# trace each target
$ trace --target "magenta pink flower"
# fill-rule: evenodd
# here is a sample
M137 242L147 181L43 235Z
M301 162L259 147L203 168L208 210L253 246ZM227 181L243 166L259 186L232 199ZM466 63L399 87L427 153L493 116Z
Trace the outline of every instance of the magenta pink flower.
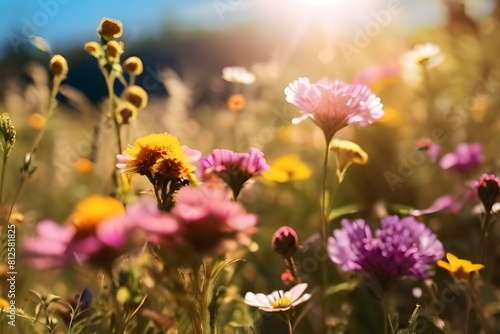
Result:
M197 252L209 252L215 250L220 243L226 239L231 238L238 238L240 234L250 234L254 232L254 228L257 222L257 216L246 212L244 208L240 203L231 201L227 194L223 189L204 186L198 187L187 187L180 190L176 196L176 204L172 212L174 218L179 222L180 234Z
M479 166L483 161L482 147L480 143L476 143L470 144L463 143L456 146L455 152L448 153L441 157L440 162L441 168L446 169L451 169L457 172L465 174L469 173Z
M288 226L283 226L276 231L273 236L272 241L272 246L275 251L287 259L294 255L296 253L298 246L298 237L294 229Z
M500 195L500 178L493 174L483 174L477 182L475 186L475 189L479 198L483 204L484 208L485 208L485 212L489 213Z
M262 152L255 148L250 148L249 153L239 153L224 149L215 149L205 158L201 158L199 163L202 179L207 180L210 176L215 175L221 179L232 189L234 199L236 199L245 183L253 176L257 175L264 171L270 169Z
M366 85L349 84L339 80L332 81L322 80L316 83L312 84L308 78L302 77L293 82L285 89L286 101L299 107L303 115L291 121L296 124L309 117L323 130L327 142L330 142L336 132L350 124L355 123L364 126L372 123L384 115L379 97L378 99Z
M125 217L114 218L99 225L95 233L80 233L74 225L62 225L51 220L47 220L39 222L36 227L36 235L26 240L24 244L24 250L28 257L28 261L35 269L49 269L63 267L68 265L75 261L79 263L91 262L99 266L108 267L117 255L118 257L117 249L121 247L126 241L127 225ZM111 229L114 233L108 233Z

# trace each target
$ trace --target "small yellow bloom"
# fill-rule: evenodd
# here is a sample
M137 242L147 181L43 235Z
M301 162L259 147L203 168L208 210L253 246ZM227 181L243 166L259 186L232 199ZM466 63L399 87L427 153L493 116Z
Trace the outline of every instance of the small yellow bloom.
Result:
M101 21L98 27L97 31L100 36L105 40L107 41L109 40L118 38L122 36L123 32L123 27L122 23L118 20L105 17L101 20Z
M117 166L124 174L138 174L147 176L150 180L160 178L166 180L178 180L183 179L191 181L195 181L193 173L195 168L189 162L177 138L167 133L161 134L153 134L137 139L133 146L129 146L122 154L118 155L118 162Z
M148 95L145 90L141 87L136 85L132 85L127 87L124 91L121 98L129 102L139 109L142 109L146 107L148 100Z
M227 103L227 105L230 110L234 112L239 112L239 111L243 110L246 104L245 98L240 94L233 94L228 98Z
M378 121L385 125L392 128L396 128L402 125L403 124L403 120L401 116L396 109L386 106L384 106L384 112L385 112L384 116Z
M50 61L49 68L51 72L54 76L55 78L64 79L66 76L68 72L68 65L66 59L61 55L57 54L52 57Z
M100 58L103 57L104 53L104 51L102 47L98 42L92 41L91 42L87 42L84 46L84 50L96 58Z
M4 308L8 308L10 305L8 301L2 298L0 298L0 309Z
M121 55L124 53L124 44L115 40L111 40L106 43L105 48L105 53L107 58L110 63L118 63Z
M460 259L451 253L447 252L446 255L448 262L442 260L438 260L437 263L438 266L450 272L454 278L459 279L467 279L471 272L477 271L483 269L485 265L479 264L474 264L470 261L462 259Z
M308 165L303 162L298 155L292 154L290 155L286 155L281 157L270 164L270 170L265 171L261 174L264 179L280 183L284 183L295 180L304 180L309 179L312 173Z
M140 75L143 71L143 64L140 58L136 57L137 56L133 56L128 58L124 61L123 66L124 70L128 73L135 76Z
M75 163L74 167L76 172L79 174L88 174L92 172L94 164L93 163L93 162L88 159L84 158L78 158Z
M330 150L336 152L336 173L341 183L349 166L353 163L362 165L368 163L368 155L360 146L355 143L350 141L334 139L331 143Z
M119 102L115 110L116 117L119 124L129 124L131 119L134 119L137 115L137 110L136 106L131 103L127 101L122 101L120 102Z
M94 231L99 224L109 219L117 217L121 215L126 211L122 203L114 198L97 195L91 195L77 204L69 219L69 223L74 225L80 233L88 233Z
M33 113L28 117L27 122L28 126L33 129L38 130L42 129L45 124L45 117L38 113Z

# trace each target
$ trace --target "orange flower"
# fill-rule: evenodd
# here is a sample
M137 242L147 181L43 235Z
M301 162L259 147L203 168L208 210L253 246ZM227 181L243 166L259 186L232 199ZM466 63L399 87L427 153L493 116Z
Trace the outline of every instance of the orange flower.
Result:
M243 110L246 104L245 98L240 94L233 94L228 98L227 103L227 105L230 110L234 112L239 112L239 111Z
M76 172L79 174L87 174L92 172L93 168L93 162L88 159L84 158L78 158L75 163L74 167Z

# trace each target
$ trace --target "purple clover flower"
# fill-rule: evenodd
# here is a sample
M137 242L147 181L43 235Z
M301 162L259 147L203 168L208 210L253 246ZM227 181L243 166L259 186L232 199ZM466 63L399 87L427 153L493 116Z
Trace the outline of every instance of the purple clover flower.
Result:
M333 235L328 241L328 253L332 261L340 266L342 271L358 271L366 273L379 284L382 289L386 288L397 278L407 276L413 276L419 279L424 279L431 275L431 265L445 255L442 244L431 230L413 217L400 218L396 216L389 216L382 219L380 229L375 230L374 234L366 222L360 218L351 222L345 219L342 222L343 228L334 230Z
M251 147L248 153L239 153L224 149L215 149L206 157L200 159L199 165L203 181L211 178L214 174L221 179L232 189L234 199L237 198L243 186L251 177L269 169L269 166L264 158L264 154L259 150Z

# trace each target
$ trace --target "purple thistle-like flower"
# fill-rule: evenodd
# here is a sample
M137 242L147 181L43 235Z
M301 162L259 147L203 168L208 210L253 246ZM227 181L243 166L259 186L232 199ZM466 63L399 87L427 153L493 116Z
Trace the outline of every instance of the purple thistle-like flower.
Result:
M440 164L441 168L446 169L452 169L460 173L466 174L470 172L480 165L483 161L482 147L480 143L476 143L470 144L463 143L458 145L457 146L454 152L448 153L443 156L440 160Z
M345 220L341 221L343 228L334 231L328 242L328 252L332 261L340 266L343 271L360 271L368 274L378 282L383 289L397 278L407 276L413 276L419 279L426 279L431 273L431 264L444 257L444 249L442 244L431 230L413 217L400 218L396 216L390 216L382 219L380 229L375 230L374 235L365 221L360 219L352 222Z
M206 157L200 159L199 163L200 171L204 180L209 179L213 174L220 178L232 189L234 198L236 199L243 186L251 177L259 174L264 171L270 169L264 157L264 154L259 150L251 147L248 153L239 153L224 149L215 149Z
M330 142L336 132L350 124L357 123L362 126L370 124L384 115L380 101L367 86L358 84L349 84L339 80L332 81L326 80L321 80L314 84L310 82L308 78L302 77L291 83L284 91L286 95L286 101L297 106L301 109L302 116L293 119L292 121L295 125L307 118L311 118L317 126L323 130L327 142Z

